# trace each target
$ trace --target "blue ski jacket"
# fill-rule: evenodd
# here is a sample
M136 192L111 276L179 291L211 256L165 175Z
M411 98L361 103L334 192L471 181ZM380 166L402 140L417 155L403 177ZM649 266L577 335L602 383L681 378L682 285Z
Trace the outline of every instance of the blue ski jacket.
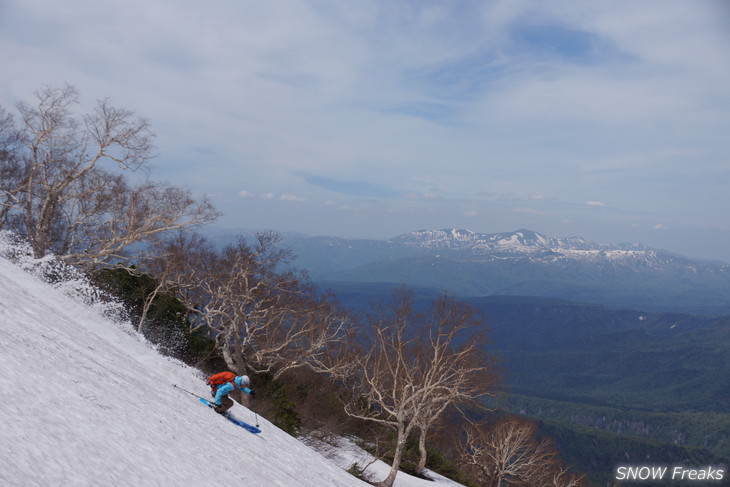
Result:
M241 377L237 376L234 380L235 385L229 382L218 387L215 397L214 402L216 405L220 405L222 397L232 392L236 389L242 390L244 393L249 394L251 393L251 389L241 384Z

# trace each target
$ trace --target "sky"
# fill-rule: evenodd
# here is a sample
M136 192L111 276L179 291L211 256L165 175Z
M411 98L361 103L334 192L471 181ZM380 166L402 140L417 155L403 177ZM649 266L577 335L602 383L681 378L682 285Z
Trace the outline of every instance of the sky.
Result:
M31 101L33 92L44 85L72 84L81 92L82 108L89 110L103 97L150 120L158 150L150 176L209 195L222 213L218 226L358 238L385 239L420 229L463 228L488 234L526 228L553 236L580 236L599 242L637 242L696 258L730 261L730 8L726 0L620 0L611 2L559 0L291 0L263 1L115 0L0 0L0 104L11 109L17 101Z

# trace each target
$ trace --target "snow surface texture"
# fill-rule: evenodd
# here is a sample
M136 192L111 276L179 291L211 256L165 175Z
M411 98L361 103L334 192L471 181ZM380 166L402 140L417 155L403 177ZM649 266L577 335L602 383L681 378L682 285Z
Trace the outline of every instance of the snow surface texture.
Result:
M347 438L340 438L327 443L312 437L303 439L307 444L311 446L341 467L348 468L354 464L364 469L363 476L370 481L376 481L387 478L391 466L379 460L375 461L369 453L357 445L354 440ZM428 471L427 475L433 481L425 481L401 472L396 476L395 487L433 487L444 486L451 487L464 486L434 472Z
M343 470L357 460L364 464L363 452L346 446L331 461L259 416L262 433L255 436L203 407L197 399L173 387L172 383L203 396L209 393L201 372L161 355L127 323L108 319L99 310L63 294L63 289L49 285L0 256L0 466L0 486L169 486L225 485L273 487L312 486L368 486ZM441 478L432 483L400 473L395 484L399 487L420 487L457 484ZM237 403L232 410L235 416L254 425L254 413ZM387 468L379 461L368 472L377 472L376 480L384 479Z

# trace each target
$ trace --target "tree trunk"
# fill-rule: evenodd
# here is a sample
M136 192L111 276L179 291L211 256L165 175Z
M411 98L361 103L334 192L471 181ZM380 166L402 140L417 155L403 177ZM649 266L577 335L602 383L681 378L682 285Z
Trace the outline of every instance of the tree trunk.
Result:
M422 476L425 469L427 459L426 442L427 432L426 428L420 429L419 442L419 461L416 467L416 473Z
M143 311L140 318L137 328L137 332L142 333L144 324L147 316L151 307L159 292L163 286L163 280L160 280L160 282L150 294L144 297L143 304Z
M246 359L243 352L243 344L240 335L240 325L233 324L226 327L224 332L219 336L223 339L219 341L222 354L228 368L237 375L242 375L247 373L247 368Z
M407 435L402 425L399 425L398 430L398 435L394 457L390 472L386 479L379 483L380 487L392 487L399 469L403 453L405 449L407 439Z
M242 358L232 343L228 340L229 333L224 333L226 339L221 345L220 349L225 362L228 369L238 375L244 374L244 369L240 363Z

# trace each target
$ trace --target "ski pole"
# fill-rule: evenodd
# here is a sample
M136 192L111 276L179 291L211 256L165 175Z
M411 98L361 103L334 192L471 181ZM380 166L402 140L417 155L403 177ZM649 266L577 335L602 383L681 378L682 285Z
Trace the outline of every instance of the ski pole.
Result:
M248 407L253 413L254 411L255 417L256 427L258 428L259 426L258 421L258 417L257 413L253 408L253 403L252 405L253 397L252 395L249 395L248 402Z
M173 386L183 391L200 399L206 399L202 397L178 386L175 384L173 384Z

